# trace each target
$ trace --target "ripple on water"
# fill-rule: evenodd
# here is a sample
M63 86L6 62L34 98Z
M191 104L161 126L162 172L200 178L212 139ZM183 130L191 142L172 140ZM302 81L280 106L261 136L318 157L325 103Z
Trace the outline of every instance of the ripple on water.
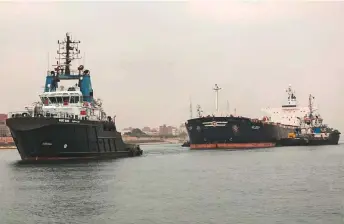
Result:
M146 224L159 223L256 223L343 223L344 179L344 149L342 145L333 147L299 148L295 147L240 151L192 151L173 145L157 146L144 145L145 155L139 158L131 158L99 162L84 162L59 165L20 165L12 162L18 159L17 151L0 152L1 191L0 218L6 223L138 223Z

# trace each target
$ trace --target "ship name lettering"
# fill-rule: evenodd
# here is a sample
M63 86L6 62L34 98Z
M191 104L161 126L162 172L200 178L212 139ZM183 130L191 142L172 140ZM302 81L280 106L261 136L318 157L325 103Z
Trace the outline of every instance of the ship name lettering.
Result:
M71 120L65 119L59 119L59 122L69 123L70 121Z
M80 121L78 120L74 120L64 119L60 119L57 121L65 123L71 123L69 122L74 123L80 123Z
M260 129L260 126L252 126L252 130L253 129L257 130Z

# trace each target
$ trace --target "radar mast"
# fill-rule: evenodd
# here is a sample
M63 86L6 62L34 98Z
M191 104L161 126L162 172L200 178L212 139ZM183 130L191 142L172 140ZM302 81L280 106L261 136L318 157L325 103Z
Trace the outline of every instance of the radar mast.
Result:
M219 112L218 103L218 94L219 90L221 90L221 88L219 88L217 84L215 84L215 88L212 89L215 91L216 95L215 102L216 112Z
M69 33L66 33L66 37L63 41L58 40L58 43L59 47L57 52L58 56L57 60L56 70L59 74L59 72L66 74L64 75L70 75L71 73L70 69L71 63L73 60L77 59L81 59L80 55L79 57L80 51L78 47L78 44L82 42L78 41L73 41ZM61 65L61 60L65 60L64 61Z

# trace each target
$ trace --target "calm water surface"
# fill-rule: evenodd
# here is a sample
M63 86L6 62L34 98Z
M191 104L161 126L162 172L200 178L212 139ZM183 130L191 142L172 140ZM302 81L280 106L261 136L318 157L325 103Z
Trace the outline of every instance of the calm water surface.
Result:
M83 162L62 164L28 165L18 164L19 156L16 150L0 150L0 215L1 223L79 223L160 224L172 223L199 224L252 223L256 224L283 223L291 224L296 223L324 224L344 223L344 144L336 146L296 147L238 151L190 151L177 145L143 145L144 156L139 158L130 158L98 162Z

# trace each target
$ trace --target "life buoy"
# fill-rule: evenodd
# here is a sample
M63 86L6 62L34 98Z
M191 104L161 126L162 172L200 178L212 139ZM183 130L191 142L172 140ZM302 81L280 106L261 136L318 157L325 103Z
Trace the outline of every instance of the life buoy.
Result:
M28 115L28 113L22 113L23 118L24 117L27 117Z

